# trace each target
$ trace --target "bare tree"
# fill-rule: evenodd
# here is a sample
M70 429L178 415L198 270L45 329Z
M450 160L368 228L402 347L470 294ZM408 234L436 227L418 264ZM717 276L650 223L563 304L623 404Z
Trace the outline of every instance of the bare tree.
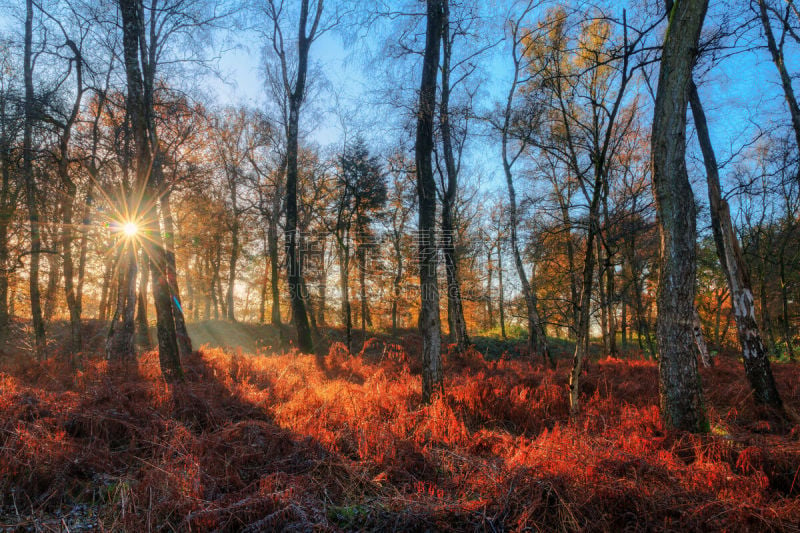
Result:
M286 123L286 155L285 240L290 298L292 306L292 316L297 335L298 347L305 352L313 352L313 344L303 291L304 286L297 246L298 216L297 190L298 178L298 147L299 131L298 127L301 108L306 95L309 51L312 44L321 34L323 29L320 24L324 5L323 0L317 0L311 10L309 0L301 0L298 23L296 64L290 66L290 59L283 33L283 26L286 8L282 0L269 0L266 9L266 13L272 24L270 43L279 60L283 92L288 101L288 115Z
M419 322L423 343L422 397L424 402L429 402L437 391L443 393L443 378L441 356L441 334L437 272L436 219L436 185L433 174L432 154L434 142L433 131L436 100L437 73L439 62L444 4L447 0L427 0L426 37L418 104L415 151L417 178L417 189L419 201L418 224L420 287L421 298Z
M528 1L517 18L509 21L511 42L510 47L513 67L512 78L505 104L501 123L494 126L500 130L503 166L509 198L509 229L511 250L526 306L528 327L528 347L531 354L540 354L545 361L552 359L548 346L543 324L537 309L537 298L524 267L520 251L518 232L519 221L517 195L514 181L513 166L529 147L529 137L525 135L514 136L514 123L519 118L515 112L515 98L520 88L528 79L525 72L526 67L524 57L527 52L526 40L529 35L523 26L525 19L532 13L538 2ZM518 143L516 149L512 146L515 136ZM501 252L498 244L498 257Z
M693 194L686 168L686 115L692 74L700 34L708 4L708 0L679 0L672 6L668 0L669 23L662 52L651 139L651 149L653 165L653 180L661 239L661 262L657 299L657 337L659 356L660 400L662 416L669 427L696 432L704 431L707 427L695 354L693 348L693 323L696 264L696 214Z
M33 4L32 0L26 0L26 7L23 68L25 93L24 98L23 166L22 171L25 188L31 239L30 248L29 283L30 301L34 338L35 356L40 359L45 358L46 338L44 320L42 312L39 282L39 270L41 247L41 233L37 189L33 168L33 128L35 120L35 98L33 80Z
M744 260L738 239L735 234L728 203L722 195L717 159L712 145L705 114L696 85L690 79L689 98L699 143L702 151L706 172L712 229L720 264L728 283L732 300L732 305L747 376L753 389L756 402L779 408L783 405L771 371L767 352L761 336L755 314L755 304L749 270Z

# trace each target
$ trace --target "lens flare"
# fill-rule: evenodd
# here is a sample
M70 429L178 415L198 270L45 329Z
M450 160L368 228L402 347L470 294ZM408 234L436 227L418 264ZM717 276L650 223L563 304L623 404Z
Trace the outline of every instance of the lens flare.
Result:
M124 224L122 229L124 234L128 237L132 238L138 234L139 229L137 224L133 222L128 222Z

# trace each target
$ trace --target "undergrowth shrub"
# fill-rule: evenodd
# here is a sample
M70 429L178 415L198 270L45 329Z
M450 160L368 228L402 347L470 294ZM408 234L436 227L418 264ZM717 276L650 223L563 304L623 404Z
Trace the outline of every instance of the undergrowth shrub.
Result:
M731 359L702 370L713 433L701 436L667 432L659 418L657 369L651 361L604 358L591 364L583 381L581 414L571 421L567 400L567 369L562 365L555 371L524 359L504 358L488 361L477 350L449 351L445 357L445 395L421 406L417 336L408 336L396 345L369 339L359 355L351 355L343 344L334 344L326 355L229 353L205 347L184 361L187 382L170 388L160 379L157 354L146 352L135 366L111 367L105 361L90 358L77 373L61 362L6 362L0 375L0 525L27 520L57 524L66 516L112 530L260 531L273 529L418 530L732 530L763 529L795 531L800 519L800 432L783 421L766 418L749 400L749 390L740 367ZM794 364L776 366L775 374L788 406L800 405L800 371Z

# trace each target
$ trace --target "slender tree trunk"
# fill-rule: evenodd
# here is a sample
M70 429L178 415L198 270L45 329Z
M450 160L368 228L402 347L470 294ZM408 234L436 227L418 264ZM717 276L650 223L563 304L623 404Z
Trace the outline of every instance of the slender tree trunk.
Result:
M612 250L609 241L608 229L607 229L604 242L605 260L604 264L605 276L605 295L607 311L607 340L606 353L612 356L618 355L616 338L615 285L615 269ZM603 209L603 214L605 227L610 228L610 222L608 202L608 183L605 183L606 188L602 197ZM603 285L603 279L599 278L599 284Z
M110 360L129 362L135 360L134 335L135 331L134 316L136 301L136 283L137 263L133 243L123 243L119 261L116 291L115 308L106 342L106 357Z
M602 239L597 239L597 263L598 285L598 290L600 313L601 333L603 350L606 355L610 355L610 338L609 315L610 310L609 297L606 290L606 286L604 282L606 271L606 266L603 255L603 250Z
M358 243L357 253L359 276L360 313L361 329L365 335L369 321L368 312L368 305L366 289L366 250L363 245L364 244Z
M199 256L193 255L194 269L187 272L186 282L187 292L185 315L190 316L193 321L198 321L199 317L198 309L197 294L195 288L194 275L198 270Z
M342 239L339 244L339 261L340 283L340 291L342 322L345 329L345 341L349 352L352 350L352 314L349 293L349 246L345 244Z
M171 293L167 277L167 258L157 210L157 200L163 186L161 167L158 161L158 142L153 119L153 80L155 66L151 56L145 48L143 6L140 0L119 0L123 34L123 54L126 74L127 90L126 109L132 129L136 158L136 191L145 208L132 211L141 217L143 229L148 238L140 240L152 263L151 270L156 316L159 357L162 374L168 382L182 381L183 376L176 336Z
M0 340L4 339L7 332L10 320L9 306L8 294L9 296L9 263L8 230L11 217L6 216L7 209L4 202L0 215Z
M490 247L487 254L487 279L486 300L487 322L487 328L489 329L493 328L495 324L492 294L493 284L492 286L493 276L492 251Z
M306 34L308 15L308 0L301 0L301 5L298 35L298 50L295 85L288 95L289 114L286 135L287 144L286 149L286 167L285 236L289 289L292 309L292 318L296 330L298 346L301 351L308 353L313 352L313 344L303 291L304 284L302 277L301 264L297 248L298 214L297 193L298 171L298 128L300 109L305 93L309 49L312 42Z
M759 12L761 22L767 42L767 47L771 55L773 61L778 71L790 115L792 125L798 149L800 149L800 108L792 86L792 81L785 64L783 50L783 43L781 43L780 48L776 42L769 18L766 5L766 0L758 0Z
M260 289L259 312L259 324L264 324L266 320L266 308L267 290L269 279L268 243L267 242L266 232L263 232L262 238L263 242L264 260L264 273Z
M454 246L456 230L454 226L454 211L458 185L458 167L456 163L452 142L449 106L452 45L449 20L449 4L446 0L442 5L442 47L441 90L439 114L443 153L447 178L447 185L442 198L442 248L446 271L448 310L448 322L451 341L455 343L457 350L462 351L468 346L469 340L464 315L457 260Z
M73 208L77 189L71 180L67 179L67 186L65 202L62 218L62 240L61 245L63 256L63 267L65 296L70 318L70 347L73 352L81 349L81 314L80 305L76 293L74 281L75 277L72 249L73 234L72 230L73 220ZM66 160L65 167L61 172L66 173Z
M79 254L77 280L76 295L76 300L79 311L82 313L83 307L83 295L85 283L87 259L88 258L89 236L89 230L91 223L91 208L93 201L93 193L94 185L90 184L87 194L81 220L81 234L79 248Z
M394 236L394 247L396 267L392 288L393 293L391 309L392 329L393 335L396 335L398 327L398 308L401 292L401 286L403 271L403 258L400 240L401 236L397 232Z
M60 243L53 233L50 247L45 240L45 247L50 249L57 253L48 253L46 256L48 265L48 269L46 289L44 295L44 318L46 324L52 321L56 310L59 285L59 281L61 276L61 267L62 263L60 250Z
M621 342L623 349L627 346L627 331L628 327L627 318L627 310L628 306L626 301L624 299L621 303L621 317L620 326L621 338Z
M320 242L320 267L319 265L317 284L318 282L318 297L319 303L317 311L317 323L319 327L326 327L327 286L326 255L326 239L322 238Z
M231 321L236 321L234 309L234 291L236 276L236 271L239 253L239 224L237 219L233 224L230 235L232 245L229 266L228 279L226 295L227 319Z
M781 319L783 330L783 338L789 358L794 360L794 349L789 307L790 296L789 295L789 280L787 279L786 264L786 248L790 241L784 236L781 246L779 256L779 275L782 311L782 315Z
M603 179L600 170L596 172L589 212L589 224L587 236L586 250L581 291L579 320L578 324L575 349L569 383L570 387L570 411L573 416L577 414L579 407L579 381L583 363L589 352L592 284L593 279L595 254L594 249L594 242L599 229L598 210L601 193L603 186Z
M669 7L669 24L663 48L651 138L651 151L653 163L653 179L658 223L661 237L661 261L657 297L657 338L658 342L661 413L668 427L695 432L706 431L708 426L703 407L702 393L693 346L692 315L694 311L694 299L696 268L696 216L693 194L685 164L686 132L686 115L691 77L701 29L709 0L679 0Z
M45 357L46 343L45 325L42 313L39 283L39 269L41 246L41 240L37 191L33 170L33 124L35 119L34 114L34 93L32 71L32 39L33 5L32 0L26 0L26 9L24 51L24 80L25 90L24 113L23 150L23 162L22 173L25 185L26 199L29 217L30 239L29 289L34 341L35 356L40 360Z
M152 346L149 330L149 323L147 313L147 302L149 279L150 270L153 265L145 253L140 254L141 264L139 280L139 285L137 297L136 324L136 342L142 349L149 350Z
M166 190L160 197L160 204L164 226L167 278L170 290L177 343L180 357L183 358L187 357L193 352L193 348L186 324L185 315L180 294L180 290L177 278L177 271L175 253L175 227L173 215L171 209L171 198L170 191ZM191 281L188 277L189 290L191 293Z
M271 324L277 326L281 324L280 298L279 289L279 265L278 248L277 215L275 210L270 217L268 229L268 240L270 263L270 278L271 300Z
M702 150L706 169L712 226L720 264L728 282L733 304L733 310L744 361L745 371L753 389L756 402L779 408L783 405L771 371L767 352L763 343L755 314L755 307L749 271L743 257L739 243L734 231L728 203L722 196L717 162L711 141L704 111L695 84L690 79L689 98L700 145Z
M7 98L0 98L0 144L1 156L0 169L2 177L2 189L0 189L0 339L4 338L7 333L10 321L9 298L9 280L11 272L9 245L9 230L14 217L16 206L17 195L13 187L15 182L12 178L11 170L12 164L11 136L7 128L8 121Z
M711 366L710 355L703 333L702 324L696 306L693 315L693 329L695 344L700 355L702 363L706 367Z
M722 290L718 290L716 300L714 335L716 349L718 352L722 350L721 325L722 308L727 296Z
M511 247L514 262L521 286L523 296L526 304L528 332L528 348L531 356L538 354L542 356L544 361L554 365L553 357L550 353L545 333L537 308L537 298L535 293L532 289L523 265L519 249L517 229L518 225L518 219L516 195L508 152L508 141L511 117L511 106L514 93L513 88L508 97L505 116L505 123L502 133L502 153L503 165L509 197L509 220ZM517 72L515 72L515 82L512 87L516 87Z
M505 314L504 293L503 274L502 251L500 242L498 240L497 249L498 279L498 305L501 335L503 339L507 338L505 323Z
M98 310L97 320L104 323L108 317L108 302L110 301L110 297L112 281L116 274L116 265L119 263L121 256L117 254L116 256L109 256L104 263L103 278L101 288L101 295Z
M415 151L417 177L418 207L420 290L421 299L419 321L419 326L423 341L422 388L422 402L430 402L434 394L444 392L441 356L441 331L439 311L439 297L437 273L436 220L436 185L434 180L432 163L434 114L436 101L437 74L439 62L443 14L443 0L427 0L426 44L424 53L417 116Z

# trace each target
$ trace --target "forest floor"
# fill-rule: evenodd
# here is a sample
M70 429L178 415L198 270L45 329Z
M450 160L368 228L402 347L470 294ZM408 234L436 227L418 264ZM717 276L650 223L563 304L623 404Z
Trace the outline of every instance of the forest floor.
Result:
M479 349L445 356L445 396L424 407L420 401L420 340L411 332L354 342L360 352L350 355L331 330L328 349L314 356L284 350L286 334L273 328L213 322L191 326L198 352L185 361L186 383L169 389L160 379L156 352L145 352L134 366L112 367L102 359L102 327L87 324L87 350L78 371L58 356L40 364L22 356L21 333L0 346L0 531L241 531L288 530L463 531L553 530L570 531L800 531L800 429L754 406L740 361L721 356L713 368L701 370L711 433L697 436L665 431L659 418L657 368L653 361L595 356L581 382L582 408L576 420L569 419L567 400L568 358L561 358L555 371L489 339L478 339ZM800 411L800 364L774 364L773 369L786 404Z

